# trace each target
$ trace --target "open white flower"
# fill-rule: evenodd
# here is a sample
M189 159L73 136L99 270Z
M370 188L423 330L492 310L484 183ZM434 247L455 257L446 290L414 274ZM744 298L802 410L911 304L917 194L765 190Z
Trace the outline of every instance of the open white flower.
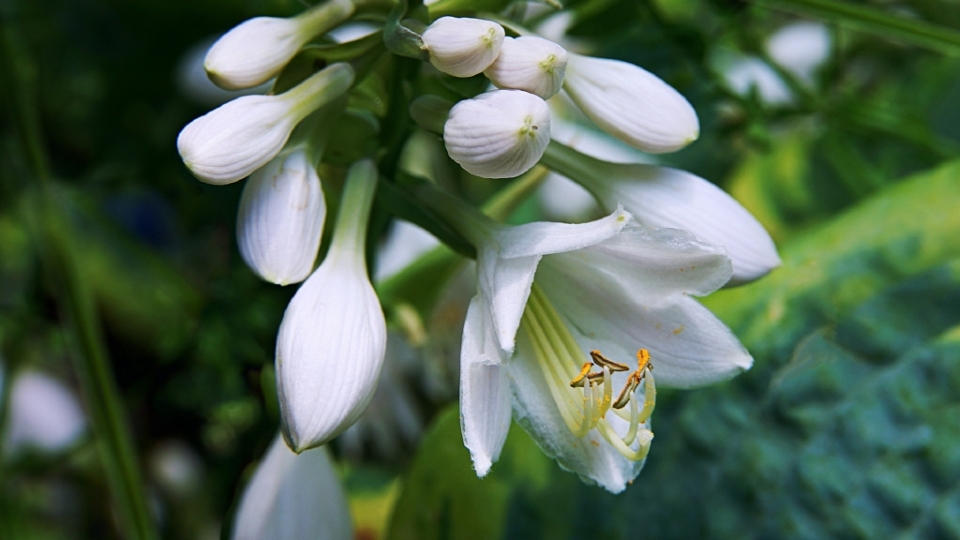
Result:
M284 151L265 166L255 172L247 181L241 198L237 221L238 244L242 257L250 268L265 280L275 284L286 285L304 280L311 273L319 249L326 213L326 208L320 180L304 146L299 146L289 151Z
M327 450L323 448L313 449L297 455L286 447L281 437L277 436L245 489L236 513L231 540L300 540L306 538L321 540L349 540L354 538L346 496Z
M639 222L651 226L686 230L702 241L724 247L733 264L732 284L746 283L763 276L781 263L775 245L763 226L738 202L714 184L685 171L651 165L609 163L590 157L553 141L543 156L543 164L583 185L609 210L621 205L633 214Z
M702 243L684 231L643 229L629 224L630 215L621 209L600 220L583 224L534 223L512 227L492 223L452 200L431 205L473 242L477 249L478 291L468 311L461 352L461 409L463 436L479 475L483 476L498 457L508 429L511 412L540 445L564 467L613 492L620 491L638 474L652 438L648 421L654 404L655 386L649 364L655 365L658 379L669 386L693 387L728 379L751 365L752 359L725 325L688 295L704 295L725 284L731 274L730 263L722 249ZM639 365L633 370L623 361L637 354Z
M211 47L204 60L204 66L211 80L224 89L233 90L253 87L274 77L309 40L333 28L350 17L354 10L354 4L349 0L327 0L295 17L290 18L258 17L245 21L225 34Z
M641 150L653 153L662 153L676 151L699 137L699 123L695 111L685 98L661 79L637 66L623 61L595 58L569 53L564 88L575 103L590 119L605 131Z
M541 157L550 139L550 112L546 102L538 96L518 90L497 90L458 102L451 110L443 129L444 144L450 157L470 173L485 178L506 178L518 176L533 167Z
M354 69L348 64L338 62L311 76L295 87L282 94L273 96L244 96L229 102L194 120L183 129L178 136L177 147L183 161L195 176L202 181L217 185L228 184L242 179L267 163L279 153L297 124L320 107L346 92L354 81Z
M484 71L499 55L505 34L502 26L492 21L470 18L442 17L431 24L422 34L422 39L429 56L430 63L440 71L458 77L471 77Z
M276 350L277 381L284 436L290 448L298 452L323 444L341 433L357 420L373 396L383 363L386 343L386 324L379 300L368 278L364 250L367 222L377 181L377 171L372 162L365 160L354 165L350 170L331 246L322 264L299 289L286 310L279 331Z
M504 89L516 89L525 91L547 99L556 94L561 89L567 64L567 52L560 45L543 38L532 36L525 36L516 38L505 38L499 55L492 65L485 70L484 74L498 87Z

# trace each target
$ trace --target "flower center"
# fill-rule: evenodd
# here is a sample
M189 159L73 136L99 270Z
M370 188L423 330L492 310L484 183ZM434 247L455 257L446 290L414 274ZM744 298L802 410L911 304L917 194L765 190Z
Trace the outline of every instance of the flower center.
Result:
M613 396L613 373L630 371L628 366L611 360L596 350L589 353L592 362L581 363L584 354L564 322L535 282L521 322L521 330L527 334L533 346L534 355L560 414L569 430L578 437L582 437L594 429L621 454L631 460L639 460L646 457L653 437L647 423L654 409L656 392L649 352L645 348L637 352L638 368L628 375L625 384L615 400ZM607 415L611 411L629 424L624 435L618 434ZM636 393L643 382L642 409Z

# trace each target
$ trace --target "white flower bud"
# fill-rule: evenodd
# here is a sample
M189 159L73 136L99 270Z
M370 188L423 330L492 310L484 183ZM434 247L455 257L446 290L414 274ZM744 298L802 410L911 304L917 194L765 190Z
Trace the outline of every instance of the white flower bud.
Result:
M564 87L571 98L588 117L605 131L641 150L653 153L663 153L678 150L696 139L699 135L699 124L695 111L686 99L674 89L656 76L635 65L620 61L588 57L569 53Z
M502 27L497 23L485 20L468 18L442 17L431 24L422 35L422 40L428 51L431 64L442 72L458 77L469 77L479 74L492 64L499 54L505 33Z
M386 323L378 298L368 278L364 253L366 226L377 181L377 172L372 162L364 161L353 167L349 174L331 247L320 267L304 282L291 301L284 315L279 331L276 349L277 385L284 437L291 448L298 452L324 444L344 431L360 417L374 394L383 364L386 344Z
M478 176L488 178L506 178L518 176L533 167L540 159L550 140L550 113L546 102L535 95L518 90L496 90L460 102L452 108L444 127L443 137L448 154L467 171Z
M561 88L567 63L567 52L563 47L551 41L539 37L526 36L515 38L505 38L499 55L492 65L483 73L499 88L523 90L547 99L556 94Z
M188 124L179 134L177 142L178 150L184 162L197 178L210 184L221 185L238 181L264 165L280 152L294 128L301 120L321 106L348 90L353 81L355 71L347 64L340 63L332 65L308 78L291 90L277 96L245 96L231 101Z
M64 451L76 443L84 433L86 426L86 419L76 396L60 382L42 373L33 371L24 371L13 379L9 399L9 422L4 442L4 449L8 455L30 449L53 453Z
M211 48L205 57L204 66L210 79L222 88L232 90L248 88L262 83L275 76L310 39L336 26L347 19L353 13L354 5L350 0L329 0L293 18L258 17L246 21L223 35Z
M315 540L350 540L354 538L346 495L327 450L320 448L296 455L285 446L281 438L277 437L264 456L251 480L245 488L235 515L230 540L300 540L309 538Z
M237 219L237 235L240 252L248 266L266 281L282 285L300 282L311 273L319 249L326 211L320 180L303 147L290 152L283 152L251 176L244 187Z

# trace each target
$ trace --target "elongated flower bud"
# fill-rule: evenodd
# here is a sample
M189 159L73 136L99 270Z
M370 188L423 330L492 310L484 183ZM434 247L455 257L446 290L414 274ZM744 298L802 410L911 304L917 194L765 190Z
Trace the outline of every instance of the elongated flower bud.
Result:
M678 150L696 139L699 135L699 124L695 111L686 99L658 77L635 65L620 61L588 57L569 53L564 87L577 106L595 123L610 134L639 149L653 153L663 153Z
M258 17L246 21L223 35L211 48L205 58L204 65L209 77L220 87L232 90L248 88L262 83L275 76L309 39L331 29L347 19L354 12L354 4L349 0L329 0L293 18Z
M231 540L298 540L307 538L315 540L351 540L353 534L346 496L327 449L323 448L312 450L299 455L292 453L278 436L271 445L245 489L236 513Z
M240 252L248 266L266 281L282 285L300 282L311 273L319 249L326 211L320 180L303 147L282 153L252 175L245 185L240 204L237 223L237 235Z
M177 141L178 150L184 162L197 178L210 184L223 185L238 181L264 165L280 152L295 127L301 120L321 106L347 91L354 80L354 69L347 64L338 62L308 78L291 90L277 96L245 96L229 102L194 120L181 131Z
M563 47L551 41L539 37L526 36L515 38L505 38L499 55L492 65L483 72L498 88L523 90L547 99L556 94L561 89L567 64L567 52Z
M430 25L422 35L422 39L428 51L431 64L442 72L458 77L469 77L479 74L489 67L499 55L504 37L504 30L499 24L485 20L468 18L442 17Z
M291 448L298 452L324 444L344 431L359 418L373 396L383 363L386 343L386 325L378 298L367 276L364 252L367 221L377 181L377 171L371 162L363 161L353 166L349 174L333 241L324 262L299 289L286 310L279 331L276 352L277 381L284 437Z
M546 102L532 94L517 90L496 90L460 102L452 108L444 127L444 143L451 158L472 174L487 178L507 178L520 175L534 166L542 155L550 139L550 114Z

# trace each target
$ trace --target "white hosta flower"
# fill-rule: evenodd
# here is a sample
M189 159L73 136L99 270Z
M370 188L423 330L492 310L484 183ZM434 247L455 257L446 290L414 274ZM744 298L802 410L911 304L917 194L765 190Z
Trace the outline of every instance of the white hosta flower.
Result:
M532 36L526 36L515 38L505 38L499 55L492 65L483 72L498 88L523 90L547 99L556 94L561 89L567 64L567 52L560 45L543 38Z
M732 284L746 283L763 276L781 263L775 245L763 226L738 202L714 184L685 171L643 164L616 164L593 159L555 142L547 150L542 160L545 165L576 181L592 192L606 210L621 205L629 211L643 224L656 227L683 229L691 233L699 240L724 247L733 264Z
M759 58L750 56L730 55L722 55L727 57L717 61L720 66L725 81L732 91L742 96L746 96L755 91L758 98L764 103L771 105L782 105L790 103L795 99L793 93L787 85L771 66Z
M235 90L256 86L277 75L290 60L310 39L333 28L350 17L354 10L354 4L349 0L328 0L293 18L258 17L245 21L222 36L210 49L204 61L204 66L211 80L224 89Z
M721 248L703 244L684 231L643 229L628 224L631 216L621 209L602 219L580 225L537 223L507 227L467 214L467 209L450 203L433 207L456 223L477 247L478 290L466 317L461 355L461 410L463 435L478 474L483 476L498 457L509 426L511 406L515 417L546 452L586 480L618 493L638 474L653 437L648 425L655 398L655 385L648 364L656 364L657 379L670 386L693 387L728 379L752 365L752 359L725 325L688 295L704 295L723 285L730 277L730 263ZM639 360L636 370L628 365L635 354Z
M500 25L491 21L469 18L442 17L431 24L422 34L422 39L429 56L430 63L440 71L458 77L469 77L479 74L492 64L499 54L505 33Z
M266 94L270 91L273 81L268 81L259 85L241 90L225 90L212 82L204 68L204 58L216 39L206 39L190 47L180 58L177 64L175 76L178 91L193 102L209 107L215 107L241 96L248 95Z
M295 87L282 94L273 96L244 96L229 102L194 120L183 129L178 136L177 147L183 161L195 176L202 181L217 185L228 184L242 179L267 163L280 152L295 127L302 119L349 89L354 79L354 69L347 64L338 62L311 76Z
M251 176L244 187L237 219L237 236L241 255L251 269L268 282L283 285L303 281L312 271L320 245L326 212L326 207L319 177L303 145L288 152L283 152Z
M75 395L60 382L47 375L33 371L27 371L14 375L9 400L8 423L4 444L7 453L12 454L22 450L34 449L46 452L57 452L65 450L76 443L85 431L86 425L85 416Z
M771 58L781 66L793 73L802 81L808 83L812 82L815 73L828 59L831 51L832 41L829 31L824 24L816 22L800 22L785 26L770 36L766 44L767 51Z
M699 137L699 124L695 111L686 99L674 89L656 76L635 65L615 60L594 58L569 53L564 88L581 110L595 123L607 132L641 150L653 153L671 152L680 149Z
M384 242L378 251L376 260L377 264L374 278L375 282L381 282L398 273L407 267L421 256L440 244L436 237L418 226L403 220L395 220L392 225Z
M541 157L550 139L550 116L549 109L544 100L532 94L517 90L495 90L458 103L451 109L443 130L444 143L450 157L470 173L485 178L506 178L518 176L533 167Z
M231 536L231 540L299 540L307 538L318 540L349 540L354 538L346 495L326 448L313 449L297 455L286 447L281 437L277 436L244 491L237 510Z
M350 169L332 244L323 262L299 289L288 306L279 330L276 351L277 382L284 436L290 448L298 452L323 444L341 433L357 420L373 396L384 360L386 336L385 319L377 296L367 276L364 248L368 216L377 181L377 170L370 161L360 161Z

